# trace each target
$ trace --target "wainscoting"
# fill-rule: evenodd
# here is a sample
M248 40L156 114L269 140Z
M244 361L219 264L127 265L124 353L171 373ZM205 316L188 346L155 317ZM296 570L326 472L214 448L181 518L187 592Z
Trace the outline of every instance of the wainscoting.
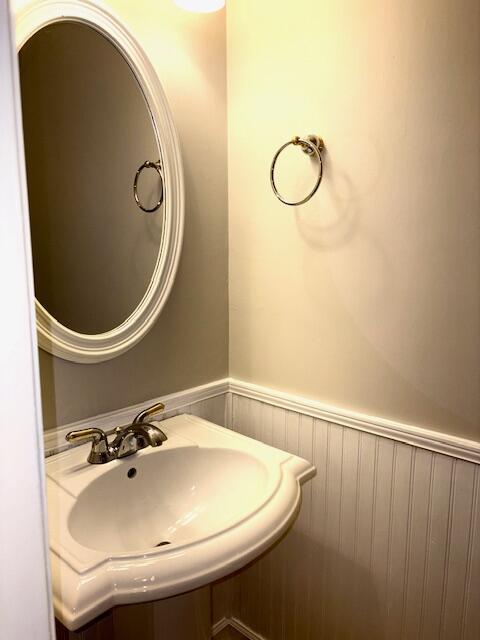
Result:
M480 444L418 428L345 412L292 396L231 380L223 380L163 398L168 410L164 417L189 412L314 461L318 475L304 486L303 503L298 519L288 534L268 553L232 577L215 584L208 599L200 589L203 615L199 630L183 636L170 634L167 640L203 640L209 636L213 616L215 638L242 637L261 640L480 640ZM181 618L182 596L161 602L115 609L98 622L106 629L115 629L114 640L140 637L144 640L164 640L166 605ZM146 403L87 421L105 428L129 421ZM59 450L66 431L86 423L78 423L46 434L45 445L48 454ZM69 640L107 638L96 624L78 634L65 635ZM142 618L149 622L140 635L134 631Z
M291 531L268 553L255 563L213 588L214 620L236 618L260 637L269 640L478 640L480 636L480 469L478 465L354 428L339 425L257 399L247 389L243 395L232 393L230 428L314 461L318 475L304 487L303 505L298 519ZM476 443L471 444L469 456L476 457Z

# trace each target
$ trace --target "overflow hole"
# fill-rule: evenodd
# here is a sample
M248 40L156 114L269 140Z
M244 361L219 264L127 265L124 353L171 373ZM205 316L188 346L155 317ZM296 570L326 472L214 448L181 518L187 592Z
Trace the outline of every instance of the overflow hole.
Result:
M134 478L137 474L137 469L135 468L130 468L127 473L128 478Z
M170 544L170 541L163 541L155 545L155 547L159 547Z

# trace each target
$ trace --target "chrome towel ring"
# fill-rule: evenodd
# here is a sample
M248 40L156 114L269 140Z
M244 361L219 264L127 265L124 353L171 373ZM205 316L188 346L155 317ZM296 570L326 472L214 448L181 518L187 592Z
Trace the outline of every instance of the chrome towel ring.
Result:
M322 180L323 168L321 152L324 148L323 140L317 136L310 135L305 138L301 138L297 136L280 147L274 156L270 170L270 180L273 191L277 198L283 203L290 206L295 206L303 204L310 200L317 190ZM276 186L274 175L275 167L278 157L285 148L290 145L300 146L305 154L310 156L314 156L318 159L319 169L318 177L314 186L310 193L304 198L296 202L291 202L284 199L279 193Z
M163 178L161 170L161 165L160 161L155 162L149 161L145 161L139 168L136 173L134 179L133 188L134 198L137 205L142 211L150 213L151 212L155 212L161 205L163 201L164 197L164 193ZM156 170L160 178L161 184L161 190L160 197L157 203L151 208L147 208L142 205L140 201L138 196L137 187L138 179L142 171L147 168L151 168Z

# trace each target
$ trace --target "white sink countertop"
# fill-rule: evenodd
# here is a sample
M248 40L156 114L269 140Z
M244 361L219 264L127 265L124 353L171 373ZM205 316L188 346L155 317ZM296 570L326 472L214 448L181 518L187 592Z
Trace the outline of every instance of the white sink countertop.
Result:
M148 447L131 456L100 465L87 464L89 443L46 459L48 512L55 614L68 629L77 629L114 605L148 601L168 597L199 587L239 569L264 551L285 531L295 518L301 499L300 485L315 474L315 466L302 459L191 415L180 415L161 422L161 428L169 438L160 448Z

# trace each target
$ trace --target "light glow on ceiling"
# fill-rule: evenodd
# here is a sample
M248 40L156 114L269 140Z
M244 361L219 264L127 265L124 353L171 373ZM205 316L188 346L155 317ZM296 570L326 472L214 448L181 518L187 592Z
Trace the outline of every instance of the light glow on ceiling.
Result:
M181 8L188 11L199 13L209 13L217 11L221 9L225 6L225 0L174 0L175 4Z

